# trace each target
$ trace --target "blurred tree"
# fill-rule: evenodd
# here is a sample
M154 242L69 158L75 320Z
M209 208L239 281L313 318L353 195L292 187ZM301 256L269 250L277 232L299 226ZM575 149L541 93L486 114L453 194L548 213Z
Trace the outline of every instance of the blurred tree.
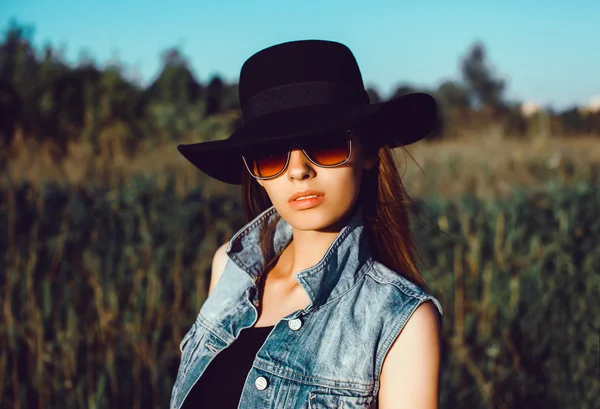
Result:
M21 102L13 86L9 83L0 81L0 172L3 172L6 168L8 161L9 148L16 133L17 127L17 122L21 116Z
M502 95L506 85L504 80L494 76L492 67L489 65L485 48L482 43L475 43L470 49L468 53L461 63L461 71L464 80L476 105L490 109L494 112L502 111L505 108Z
M19 122L19 126L23 128L25 132L31 132L34 128L37 116L36 110L36 101L39 94L39 65L32 44L33 28L20 25L13 20L9 23L9 27L5 34L3 43L0 46L0 82L8 85L9 83L21 102Z
M178 49L172 48L164 52L162 56L162 69L160 74L150 86L147 91L150 101L169 104L173 104L180 106L196 103L202 96L203 89L192 72L187 61Z
M459 82L455 81L447 80L440 85L434 95L438 103L438 125L430 138L438 138L450 136L457 136L459 131L468 119L468 114L471 108L471 100L467 88Z
M86 112L89 103L86 99L86 88L99 80L100 72L94 69L82 69L76 68L71 70L55 74L50 77L44 87L44 91L40 100L40 126L45 139L50 139L54 142L57 156L56 160L60 161L60 157L67 154L69 140L78 140L85 126Z
M219 75L214 75L211 79L207 87L206 94L206 100L205 117L210 116L222 111L225 93L225 85L223 81Z
M160 73L153 83L143 92L138 106L143 107L142 111L145 117L152 119L144 122L148 132L154 134L160 133L150 129L155 127L162 131L160 140L179 140L183 134L197 125L197 120L203 113L203 103L204 89L193 73L187 60L178 48L171 48L162 53L162 68ZM198 114L194 111L202 110Z
M370 87L366 89L367 93L368 94L370 99L370 103L373 104L378 103L382 101L378 91L374 88L372 87Z
M142 115L146 110L145 106L148 102L140 88L123 78L121 67L116 64L102 71L99 85L99 89L95 94L99 96L99 113L100 127L105 131L112 128L118 128L119 132L114 133L117 140L113 142L128 156L132 156L144 136L145 119ZM110 133L102 132L100 144L108 143L106 139Z
M223 91L221 105L222 111L236 110L240 108L239 103L239 87L237 83L232 83L234 84L225 85Z
M591 134L596 134L594 135L600 136L600 110L598 111L588 113L589 130Z
M405 94L411 93L413 92L417 92L417 88L411 85L407 84L400 84L396 86L394 91L391 96L390 99L394 99Z
M471 108L471 99L467 87L459 82L449 80L442 83L438 88L436 95L439 103L450 108L456 108L462 110L466 110Z
M567 135L588 133L590 129L590 125L588 116L582 113L581 110L576 107L572 107L561 112L559 115L562 132Z

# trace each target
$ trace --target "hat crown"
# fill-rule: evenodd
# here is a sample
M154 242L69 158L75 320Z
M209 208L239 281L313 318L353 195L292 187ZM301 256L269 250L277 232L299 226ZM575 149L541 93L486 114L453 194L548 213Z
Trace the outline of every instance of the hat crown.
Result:
M239 102L243 107L252 97L266 90L285 85L309 82L322 82L357 89L364 90L363 79L357 62L349 47L337 42L320 40L301 40L288 42L272 46L262 50L251 56L242 67L239 82Z

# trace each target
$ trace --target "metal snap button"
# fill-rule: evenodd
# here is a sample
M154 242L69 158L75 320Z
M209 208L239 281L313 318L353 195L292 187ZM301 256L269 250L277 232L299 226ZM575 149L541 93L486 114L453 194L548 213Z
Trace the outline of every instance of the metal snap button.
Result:
M291 330L296 331L300 329L302 325L302 321L298 318L296 318L288 321L288 325Z
M255 386L257 390L261 390L261 391L266 389L268 385L268 382L266 378L261 376L255 379Z

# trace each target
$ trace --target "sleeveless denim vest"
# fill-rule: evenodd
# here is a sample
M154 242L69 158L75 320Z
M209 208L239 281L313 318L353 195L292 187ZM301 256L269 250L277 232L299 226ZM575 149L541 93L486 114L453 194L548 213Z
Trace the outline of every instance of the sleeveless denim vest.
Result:
M382 364L389 348L417 307L430 299L442 315L442 307L437 299L392 270L373 260L363 230L362 212L359 205L352 218L336 237L321 260L315 265L296 274L296 279L308 294L311 302L307 307L280 319L258 352L244 384L238 409L265 409L376 408ZM258 319L258 300L257 283L264 266L260 243L260 227L263 222L279 215L272 206L232 236L226 251L228 259L220 280L202 306L195 321L180 343L181 359L171 398L170 408L179 409L191 389L217 354L232 344L244 328L252 327ZM275 254L280 254L292 238L292 227L282 217L277 223L273 240Z

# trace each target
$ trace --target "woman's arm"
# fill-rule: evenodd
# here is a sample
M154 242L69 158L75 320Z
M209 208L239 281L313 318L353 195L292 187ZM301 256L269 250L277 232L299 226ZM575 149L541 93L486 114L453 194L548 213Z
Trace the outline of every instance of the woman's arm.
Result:
M439 409L439 391L440 357L441 356L439 314L433 302L425 302L417 308L391 347L383 363L380 383L379 400L379 409Z

